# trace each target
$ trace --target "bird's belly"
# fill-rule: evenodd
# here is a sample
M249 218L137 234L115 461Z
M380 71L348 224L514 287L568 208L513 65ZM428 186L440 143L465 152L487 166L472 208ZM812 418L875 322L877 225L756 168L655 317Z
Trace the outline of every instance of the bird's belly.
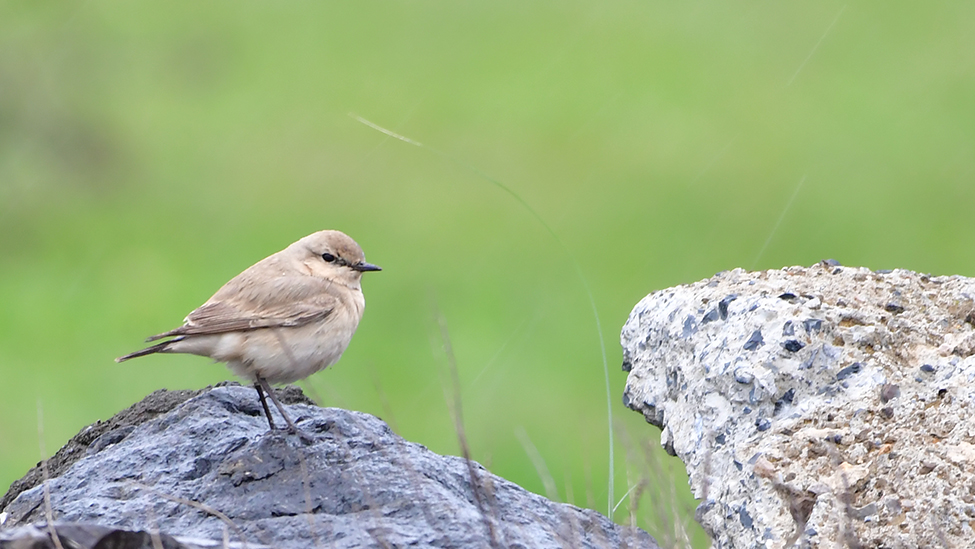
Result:
M294 382L307 377L337 362L349 344L352 334L321 325L309 325L298 328L284 328L257 330L243 334L243 341L237 341L237 357L226 361L229 368L236 374L250 381L259 376L274 384Z

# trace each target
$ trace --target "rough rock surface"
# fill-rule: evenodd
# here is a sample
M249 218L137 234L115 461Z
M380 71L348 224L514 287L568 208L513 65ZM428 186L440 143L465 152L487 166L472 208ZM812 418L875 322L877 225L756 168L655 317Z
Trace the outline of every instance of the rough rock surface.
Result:
M597 512L553 502L527 491L462 458L437 455L392 433L383 421L366 414L293 403L287 409L303 434L299 437L282 431L269 432L254 390L248 387L224 386L175 399L163 392L152 397L170 404L192 395L165 413L147 414L145 421L109 422L91 427L101 434L94 438L80 433L59 472L47 483L54 521L88 526L88 537L104 533L91 525L168 535L176 539L227 540L232 543L280 547L490 547L658 547L644 531L618 526ZM2 511L4 534L13 528L43 522L47 512L40 475L16 486L18 493ZM43 536L44 528L39 525L32 534ZM144 406L157 412L167 406Z
M0 549L189 549L270 549L264 545L246 544L221 540L209 540L181 537L176 538L157 531L133 531L90 524L58 523L51 527L45 524L23 526L0 531Z
M975 368L975 278L933 277L903 270L884 272L844 267L828 261L809 268L796 267L764 272L729 271L700 282L655 292L636 305L622 331L625 370L629 371L623 402L662 429L663 445L686 464L694 494L701 500L697 517L719 548L872 547L975 547Z

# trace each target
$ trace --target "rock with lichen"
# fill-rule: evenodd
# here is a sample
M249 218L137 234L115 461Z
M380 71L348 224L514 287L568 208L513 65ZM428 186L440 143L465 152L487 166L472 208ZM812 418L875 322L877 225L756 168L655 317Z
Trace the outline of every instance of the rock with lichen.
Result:
M808 268L796 267L763 272L727 271L704 281L653 292L636 305L623 329L624 369L629 371L623 402L662 430L663 447L684 461L695 496L701 500L697 516L717 547L970 547L975 537L975 349L975 279L958 276L934 277L904 270L874 271L824 262Z

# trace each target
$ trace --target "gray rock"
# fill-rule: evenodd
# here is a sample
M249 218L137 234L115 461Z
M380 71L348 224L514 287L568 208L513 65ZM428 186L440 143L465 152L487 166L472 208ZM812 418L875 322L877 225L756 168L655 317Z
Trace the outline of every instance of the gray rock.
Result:
M975 280L962 277L932 277L903 270L876 272L824 262L810 268L795 267L765 272L729 271L700 282L651 293L634 308L622 332L625 366L630 369L623 401L662 429L662 444L685 462L694 495L701 500L697 517L719 548L839 547L971 547L975 536L975 420Z
M268 549L267 545L244 544L222 540L203 540L183 537L175 538L159 532L135 531L88 524L58 523L52 528L45 524L24 526L0 531L0 549L162 549L246 549Z
M270 432L252 387L224 386L202 391L181 403L166 392L153 394L167 406L147 406L152 409L171 408L144 420L93 425L98 437L81 432L67 458L58 461L59 468L48 483L53 519L63 526L87 525L87 537L108 534L97 526L134 532L165 533L180 543L194 539L279 547L543 547L658 547L651 537L641 530L618 526L597 512L550 501L517 486L460 457L441 456L394 434L383 421L367 414L294 403L287 407L302 433L300 437L282 431ZM42 474L34 473L34 481L19 483L16 494L5 496L3 533L9 541L11 528L44 522L48 507L44 504ZM292 389L282 392L285 402L301 401ZM28 531L43 536L43 526ZM201 542L185 542L185 546L206 546Z

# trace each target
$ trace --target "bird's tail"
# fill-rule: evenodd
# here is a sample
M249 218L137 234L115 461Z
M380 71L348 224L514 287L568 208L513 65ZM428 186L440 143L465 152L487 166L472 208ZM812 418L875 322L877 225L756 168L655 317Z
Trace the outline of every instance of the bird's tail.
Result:
M180 337L171 340L159 343L138 351L133 352L115 359L115 362L120 363L130 359L162 352L167 352L169 346L174 343L184 338Z

